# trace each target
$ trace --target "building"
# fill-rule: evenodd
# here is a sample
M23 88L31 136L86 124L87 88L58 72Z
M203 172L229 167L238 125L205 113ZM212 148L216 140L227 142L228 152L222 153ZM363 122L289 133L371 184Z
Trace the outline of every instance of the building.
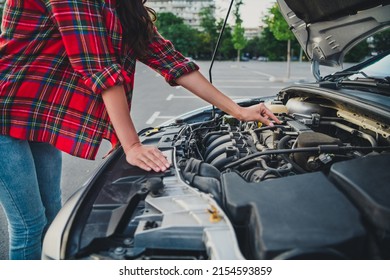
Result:
M251 27L247 27L243 29L245 30L244 37L248 40L250 40L256 37L260 37L261 31L262 33L262 29L261 27L257 27L249 28Z
M148 0L146 4L149 7L154 9L158 13L166 12L170 12L179 17L183 19L185 23L196 29L200 30L200 16L199 14L203 8L207 7L211 7L215 10L215 0Z

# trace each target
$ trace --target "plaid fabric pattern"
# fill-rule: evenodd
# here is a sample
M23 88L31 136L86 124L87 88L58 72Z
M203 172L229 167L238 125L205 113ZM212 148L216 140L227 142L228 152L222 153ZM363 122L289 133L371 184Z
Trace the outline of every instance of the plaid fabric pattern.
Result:
M23 1L7 0L4 9L0 39L0 134L9 135L16 138L41 142L48 142L63 151L82 158L94 159L103 138L109 139L114 146L118 141L110 123L100 93L111 86L123 84L125 88L130 107L134 82L135 67L137 59L131 49L127 50L122 48L120 21L115 12L115 0L94 1L90 0L35 0ZM148 55L140 60L157 71L172 85L176 85L174 81L182 75L198 69L197 65L189 61L176 51L171 43L160 36L156 29L155 35L148 49Z

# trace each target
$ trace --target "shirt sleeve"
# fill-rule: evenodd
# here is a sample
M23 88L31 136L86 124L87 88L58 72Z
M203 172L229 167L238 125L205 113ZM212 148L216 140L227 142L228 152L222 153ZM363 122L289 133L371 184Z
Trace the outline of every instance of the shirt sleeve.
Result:
M100 1L68 0L45 0L45 4L51 15L52 20L57 26L62 38L63 43L72 66L82 77L87 87L97 94L112 86L129 82L130 80L126 72L118 62L117 55L110 39L109 40L108 31L102 14ZM119 22L113 25L111 21L110 32L121 32Z
M183 75L199 69L198 65L186 58L179 52L175 49L172 43L161 36L155 27L155 33L152 41L149 46L149 50L146 56L138 60L160 73L171 86L177 86L176 80Z

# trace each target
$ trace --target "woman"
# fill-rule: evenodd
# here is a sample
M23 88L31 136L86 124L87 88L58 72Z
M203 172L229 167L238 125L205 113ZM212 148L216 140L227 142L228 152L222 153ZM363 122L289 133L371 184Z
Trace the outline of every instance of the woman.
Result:
M9 223L11 259L39 259L41 252L41 238L61 206L60 179L61 167L61 151L86 159L94 159L103 138L110 140L113 145L122 144L128 162L145 170L165 171L170 165L158 148L141 145L130 115L130 106L134 81L135 63L139 60L157 71L172 85L181 85L196 95L241 120L257 120L272 126L271 120L278 122L277 118L262 104L246 108L240 107L210 84L200 73L196 64L187 60L166 40L159 35L153 24L155 17L153 10L145 7L143 0L41 0L17 1L7 0L4 9L0 40L0 199Z

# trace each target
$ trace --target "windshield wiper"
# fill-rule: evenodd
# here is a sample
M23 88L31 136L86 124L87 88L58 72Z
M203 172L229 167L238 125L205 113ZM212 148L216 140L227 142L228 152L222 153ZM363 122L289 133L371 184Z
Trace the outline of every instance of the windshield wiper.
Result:
M352 75L360 74L364 76L366 78L372 78L362 71L360 70L356 70L358 71L341 71L330 74L324 77L323 78L321 81L332 81L336 82L344 79Z
M360 70L356 70L358 71L346 71L336 72L332 74L326 76L319 82L334 82L338 84L344 83L346 82L351 83L358 82L356 83L361 83L362 81L369 82L371 81L376 84L390 84L390 76L387 76L383 78L381 77L370 76L368 75L364 72ZM359 74L363 76L364 77L358 77L355 79L349 79L347 78L353 75L359 75Z
M346 86L351 85L355 86L372 87L379 88L377 89L388 91L390 88L390 75L383 78L370 76L363 72L364 71L343 71L328 75L323 78L319 83L320 87L328 88L333 89L340 89L343 85ZM347 79L353 75L357 75L358 73L364 77L358 77L355 79Z

